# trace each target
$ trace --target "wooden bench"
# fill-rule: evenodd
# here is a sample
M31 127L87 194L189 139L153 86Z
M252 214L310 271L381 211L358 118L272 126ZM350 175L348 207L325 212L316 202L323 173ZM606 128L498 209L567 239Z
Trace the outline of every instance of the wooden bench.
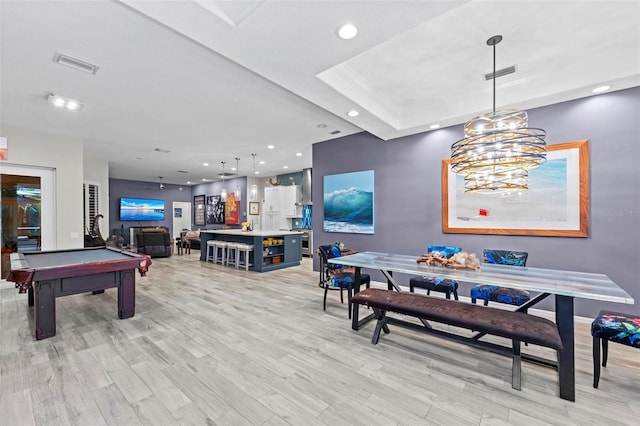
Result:
M559 333L555 323L549 320L524 313L476 305L413 293L370 288L353 295L352 302L368 306L373 309L377 322L371 344L377 344L381 331L389 333L388 323L429 333L512 357L512 388L519 390L521 386L521 360L520 343L525 342L550 348L560 351L563 347ZM427 321L437 322L468 329L484 334L490 334L513 340L511 348L487 342L480 341L475 337L466 337L449 332L433 329ZM422 321L422 325L386 316L387 311L418 318ZM527 358L537 361L534 356Z

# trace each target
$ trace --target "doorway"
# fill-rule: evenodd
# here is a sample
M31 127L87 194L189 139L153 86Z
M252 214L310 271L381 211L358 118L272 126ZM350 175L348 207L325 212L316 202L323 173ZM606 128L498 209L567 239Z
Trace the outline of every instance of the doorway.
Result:
M0 277L3 281L9 273L10 265L10 254L14 252L21 252L47 250L55 249L55 198L54 171L50 169L2 164L0 168L0 203L2 214L0 225L0 232L2 239L0 262Z
M173 238L178 238L182 229L186 229L191 230L191 203L187 202L173 202Z

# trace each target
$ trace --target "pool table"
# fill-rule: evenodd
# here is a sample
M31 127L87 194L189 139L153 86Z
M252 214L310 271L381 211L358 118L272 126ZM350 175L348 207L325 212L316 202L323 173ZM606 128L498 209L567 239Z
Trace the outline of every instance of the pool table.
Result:
M89 292L103 293L106 288L118 287L118 315L120 319L132 318L135 313L135 268L139 270L141 277L145 275L151 263L150 257L146 255L120 250L109 247L94 247L78 249L17 253L11 253L11 268L7 280L15 283L21 294L28 292L28 304L35 307L35 338L39 340L54 336L56 332L56 321L55 298L70 295Z

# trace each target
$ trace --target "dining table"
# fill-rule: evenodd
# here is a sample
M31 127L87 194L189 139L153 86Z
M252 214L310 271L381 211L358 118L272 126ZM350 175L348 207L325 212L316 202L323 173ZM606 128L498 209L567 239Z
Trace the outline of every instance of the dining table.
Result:
M403 291L394 277L394 273L439 277L475 284L495 285L523 289L537 294L530 300L515 310L524 311L550 296L555 297L555 322L563 343L563 349L559 351L557 362L547 363L558 369L559 376L560 398L575 402L575 353L574 330L574 299L579 298L626 304L633 304L634 300L629 294L606 275L595 273L483 263L476 269L451 268L438 265L436 266L417 263L418 256L366 251L350 255L329 259L328 262L353 267L355 271L354 293L359 292L361 272L362 268L378 270L385 276L389 290ZM359 304L352 304L352 329L357 331L367 322L374 318L373 313L362 319L359 318Z

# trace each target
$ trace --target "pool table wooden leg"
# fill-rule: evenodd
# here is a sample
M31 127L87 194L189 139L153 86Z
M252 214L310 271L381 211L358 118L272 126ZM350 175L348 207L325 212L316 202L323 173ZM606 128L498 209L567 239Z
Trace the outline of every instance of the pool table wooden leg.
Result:
M118 287L118 315L120 319L124 319L132 317L135 315L135 270L126 270L119 273L120 277L119 276L120 281Z
M33 289L35 301L35 333L37 341L50 337L55 336L56 332L55 288L57 287L57 280L34 283L35 289Z

